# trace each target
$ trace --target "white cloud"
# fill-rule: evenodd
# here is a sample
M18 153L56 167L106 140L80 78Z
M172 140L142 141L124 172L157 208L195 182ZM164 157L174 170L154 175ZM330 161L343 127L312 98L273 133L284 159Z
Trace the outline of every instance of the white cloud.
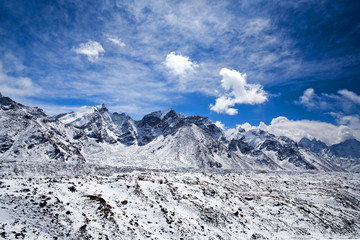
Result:
M240 125L236 125L238 129L238 127L240 127L247 131L258 128L258 127L250 125L247 121L246 123ZM263 124L263 122L259 123L262 124Z
M317 110L330 111L341 112L351 114L354 112L358 112L360 105L360 96L353 92L346 89L339 90L336 94L331 94L323 93L319 95L315 93L314 88L309 88L304 91L304 93L296 103L303 105L309 110Z
M169 69L172 74L177 76L182 77L186 76L187 74L195 71L195 69L198 65L194 62L191 61L189 57L185 56L180 55L182 54L177 54L174 52L170 52L166 57L166 59L164 63L167 68Z
M90 40L86 43L81 43L79 47L77 48L73 48L73 52L74 51L79 54L86 55L89 61L94 62L98 60L99 58L105 51L101 45L101 44L95 41Z
M256 36L262 31L268 27L269 27L270 23L269 25L270 21L268 19L260 18L256 18L254 19L250 19L246 26L244 30L245 30L245 34L249 36Z
M5 96L17 97L22 96L32 96L36 95L41 92L42 89L29 78L27 77L18 77L12 76L7 73L4 70L2 66L2 62L0 60L0 89L1 93Z
M215 124L219 129L224 130L225 130L225 125L220 121L216 121Z
M347 134L349 138L354 137L358 139L359 141L360 137L360 116L356 114L354 115L344 115L341 113L331 113L331 114L339 125L343 125L348 127L347 129L343 128L344 134Z
M303 120L298 120L296 121L287 119L286 117L280 116L272 120L270 125L266 125L266 124L262 122L257 126L252 126L248 123L239 126L247 130L258 128L271 133L278 136L286 136L293 140L297 142L301 140L301 138L306 137L310 139L316 138L322 141L328 145L336 144L350 138L356 138L360 141L360 121L359 116L347 116L343 117L337 121L340 125L336 125L324 122L319 121Z
M262 86L258 84L251 84L247 83L246 77L246 73L243 74L235 70L231 70L226 68L222 68L219 74L223 76L223 78L221 82L224 89L226 91L225 94L216 99L215 105L210 104L210 109L218 113L225 113L230 115L234 115L238 113L237 109L229 107L232 107L236 104L259 104L267 101L267 93L264 91Z
M308 107L314 107L315 105L313 101L314 100L315 92L314 94L314 90L313 88L309 88L304 91L303 96L300 97L299 103L300 103Z
M11 53L9 52L7 52L2 58L2 70L4 73L15 72L20 72L22 71L27 68L23 65L22 61Z
M333 106L330 105L329 96L328 94L324 94L321 96L317 95L314 90L313 88L309 88L304 91L304 92L297 103L301 104L308 108L309 109L322 109L324 110L329 109Z
M341 89L343 90L339 90L338 93L351 101L355 104L360 105L360 96L346 89Z
M360 141L360 120L359 116L353 114L359 112L360 102L360 96L353 92L346 89L337 90L337 94L330 94L324 93L320 94L316 94L313 88L307 88L296 103L304 105L308 110L317 111L323 111L331 115L335 118L337 125L322 122L305 120L299 121L293 121L285 119L282 121L278 121L274 118L272 123L267 128L272 129L270 131L279 133L283 132L292 138L297 140L304 136L310 138L314 137L323 141L328 144L332 144L340 142L350 138L356 138Z
M113 35L106 35L107 39L113 43L121 47L125 47L126 44L119 38L117 36Z

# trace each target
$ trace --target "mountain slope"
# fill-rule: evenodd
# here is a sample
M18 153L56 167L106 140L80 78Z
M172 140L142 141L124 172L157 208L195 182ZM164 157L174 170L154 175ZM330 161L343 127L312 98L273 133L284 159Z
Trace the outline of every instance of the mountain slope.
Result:
M304 137L299 142L299 146L306 148L310 150L315 153L320 154L325 154L329 153L329 147L323 142L314 138L315 139L309 140L308 138Z
M47 117L41 109L28 107L24 106L13 101L9 98L0 96L0 114L1 136L0 145L1 153L0 158L2 163L14 161L28 161L31 159L48 161L50 160L84 162L85 160L81 153L82 142L80 138L85 137L83 133L70 126L66 126L54 118Z
M256 163L266 166L270 169L285 170L311 170L334 171L342 171L344 170L327 159L313 152L301 148L292 140L283 136L276 136L274 135L259 129L255 129L247 131L239 127L236 131L230 132L228 136L229 146L229 150L234 151L240 154L249 156L253 158Z
M337 144L335 144L329 147L324 143L318 140L314 139L310 141L309 139L303 138L299 143L300 146L313 152L333 163L349 171L356 172L360 172L360 142L355 139L349 139Z
M360 172L360 142L355 139L349 139L345 141L331 146L330 145L330 150L333 154L336 157L333 157L333 161L335 162L339 165L350 171L355 172Z
M360 142L355 139L349 139L342 142L338 144L335 144L330 147L331 151L333 152L335 156L345 158L360 158Z

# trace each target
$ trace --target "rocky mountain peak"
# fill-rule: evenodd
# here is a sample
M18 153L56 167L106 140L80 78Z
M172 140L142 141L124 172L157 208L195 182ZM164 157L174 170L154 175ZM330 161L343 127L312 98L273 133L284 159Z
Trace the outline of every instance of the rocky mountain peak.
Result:
M160 123L161 121L169 119L175 119L179 118L179 117L175 111L171 109L164 111L158 111L150 113L146 115L139 121L137 121L141 124L147 124L150 126L154 126Z
M3 111L8 111L8 114L18 114L21 112L25 117L30 118L34 117L38 118L42 117L46 117L46 115L43 110L37 107L28 107L14 101L11 98L7 97L1 95L0 100L0 109L5 110Z
M82 135L71 126L67 127L55 118L51 117L47 117L45 113L40 109L36 107L28 107L18 103L6 97L1 97L0 100L1 109L5 111L0 111L0 154L0 159L5 164L13 159L20 163L24 161L29 161L29 159L35 159L40 162L45 160L48 161L58 161L63 162L73 160L85 161L80 152L82 147L79 139Z
M322 153L326 150L328 150L328 146L323 142L314 138L311 140L305 137L303 137L299 142L299 146L302 147L306 148L316 153Z
M311 140L306 137L304 137L299 141L299 145L305 147L309 146L312 142Z
M105 104L100 104L102 105L99 105L95 107L94 106L94 110L96 110L100 112L109 112L107 106L106 108Z
M136 124L138 135L138 144L141 146L147 144L159 136L162 135L166 136L173 133L182 126L184 125L184 120L173 110L171 109L166 111L159 111L148 114L144 116L141 120L136 122Z
M9 97L5 97L1 95L0 96L0 105L2 110L18 109L18 108L22 106L22 105L17 103L10 98Z

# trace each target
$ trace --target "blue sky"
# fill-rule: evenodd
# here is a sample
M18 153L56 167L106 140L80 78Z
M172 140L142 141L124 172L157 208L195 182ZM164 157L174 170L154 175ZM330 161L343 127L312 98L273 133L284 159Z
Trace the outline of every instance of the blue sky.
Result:
M277 129L279 117L291 128L308 120L307 124L319 129L320 124L336 129L339 140L351 136L359 138L360 92L360 30L360 1L255 1L76 1L5 0L0 2L0 93L28 105L41 107L50 115L104 103L111 111L124 112L137 119L149 112L171 108L186 115L205 115L229 128L248 122L249 125Z

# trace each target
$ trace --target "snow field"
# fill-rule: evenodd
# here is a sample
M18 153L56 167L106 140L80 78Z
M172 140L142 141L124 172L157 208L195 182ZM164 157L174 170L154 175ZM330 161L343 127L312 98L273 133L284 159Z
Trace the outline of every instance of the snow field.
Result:
M186 173L174 172L141 172L119 173L110 177L89 176L67 177L18 178L6 178L1 180L0 189L0 236L5 239L145 239L302 239L325 238L357 238L360 233L360 179L358 174L340 173L265 173L261 174L249 173L231 173L227 174L190 172Z

